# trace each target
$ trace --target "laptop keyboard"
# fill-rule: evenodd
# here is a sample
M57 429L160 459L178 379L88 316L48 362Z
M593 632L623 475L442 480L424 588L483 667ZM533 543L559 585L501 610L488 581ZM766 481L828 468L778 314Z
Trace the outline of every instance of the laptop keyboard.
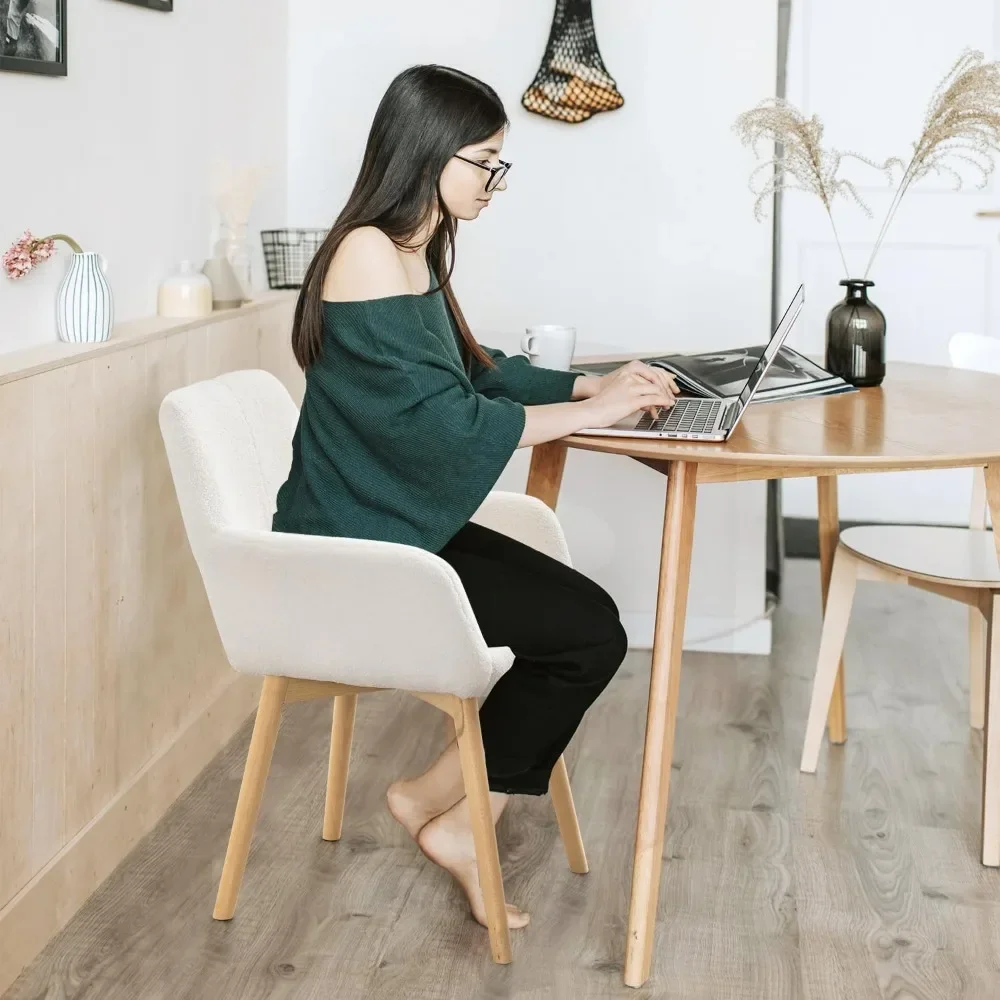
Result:
M636 430L667 431L688 434L706 433L712 430L723 404L718 400L681 399L669 410L660 410L660 416L654 419L650 413L645 413L636 425Z

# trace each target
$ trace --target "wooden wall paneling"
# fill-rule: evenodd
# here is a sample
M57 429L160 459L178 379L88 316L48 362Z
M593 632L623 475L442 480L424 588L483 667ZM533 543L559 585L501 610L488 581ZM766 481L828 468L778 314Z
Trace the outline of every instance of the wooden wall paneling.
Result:
M65 843L66 800L66 585L67 521L66 496L67 426L71 418L68 392L72 369L67 367L46 372L31 380L33 424L34 429L32 455L33 495L32 521L24 529L31 536L34 561L32 591L23 598L33 609L33 807L29 852L32 872L40 869Z
M109 802L119 784L118 760L121 716L130 694L125 683L120 683L122 654L120 641L122 605L126 597L123 586L126 559L123 550L126 528L127 486L123 476L128 429L123 403L128 396L126 386L131 366L128 351L102 356L95 374L95 539L96 571L97 605L95 622L97 652L94 731L94 786L88 812L91 816ZM76 583L86 587L85 579Z
M242 318L226 319L213 326L207 341L209 378L231 371L258 367L257 331L259 322L257 314Z
M0 567L0 641L3 645L0 666L0 832L0 899L6 899L28 880L31 870L27 832L31 828L33 785L33 614L30 599L34 584L32 519L33 499L32 455L33 441L32 386L29 382L0 386L0 551L4 555Z
M149 329L138 323L134 336L34 362L27 356L22 373L10 358L0 368L0 993L154 823L253 709L260 683L235 676L226 660L181 519L158 425L159 404L170 389L232 370L274 366L296 375L289 344L290 302L280 298L240 313L211 318L206 324Z
M65 727L64 752L66 756L65 837L71 838L92 819L99 764L98 735L112 717L113 707L109 702L99 704L103 642L97 629L101 600L98 573L98 550L104 513L99 503L104 490L98 490L98 414L96 376L106 359L100 358L68 366L66 440L66 626ZM102 779L103 789L109 785Z
M146 344L146 374L141 455L146 470L142 501L146 558L141 582L147 607L145 641L150 662L157 667L144 675L143 702L147 707L159 706L159 712L147 710L151 751L155 751L183 722L201 692L191 690L192 671L188 662L195 659L186 648L185 620L178 615L186 599L185 591L191 586L192 567L169 468L160 433L158 420L159 406L167 393L188 383L188 336L183 333Z
M143 501L148 459L143 450L146 415L146 363L148 343L116 356L122 361L121 374L116 386L118 431L120 444L118 475L121 486L121 519L118 529L118 594L113 642L115 652L113 667L118 688L117 740L114 751L116 777L114 791L135 774L150 755L149 730L162 706L147 706L143 689L147 676L160 667L152 660L146 639L149 603L145 588L147 574L144 567L151 557L143 516Z
M304 376L295 359L291 347L291 335L294 306L289 305L273 309L261 314L260 343L260 367L270 372L280 379L294 398L297 405L301 405L305 382Z
M211 377L208 366L208 344L213 327L209 325L187 331L182 335L186 338L187 376L189 384Z

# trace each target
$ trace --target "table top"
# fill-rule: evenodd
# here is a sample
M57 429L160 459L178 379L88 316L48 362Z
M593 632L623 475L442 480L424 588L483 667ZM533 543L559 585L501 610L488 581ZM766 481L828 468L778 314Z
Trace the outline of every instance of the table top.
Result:
M882 386L836 396L750 405L729 441L722 443L689 442L576 434L561 440L572 448L627 455L647 461L682 461L742 467L751 479L769 467L803 475L886 470L975 466L1000 460L1000 375L904 362L890 362Z

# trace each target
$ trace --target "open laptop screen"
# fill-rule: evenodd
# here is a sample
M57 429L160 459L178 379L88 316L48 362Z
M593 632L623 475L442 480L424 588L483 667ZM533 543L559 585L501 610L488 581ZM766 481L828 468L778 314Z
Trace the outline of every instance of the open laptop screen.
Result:
M800 285L782 317L772 337L762 353L756 365L739 396L739 402L740 410L746 407L767 371L771 362L779 350L804 301L804 286Z

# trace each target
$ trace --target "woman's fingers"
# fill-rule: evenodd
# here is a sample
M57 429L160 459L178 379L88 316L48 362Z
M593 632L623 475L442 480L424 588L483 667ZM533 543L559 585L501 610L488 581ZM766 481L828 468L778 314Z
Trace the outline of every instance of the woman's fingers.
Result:
M674 396L680 393L674 376L663 368L654 367L638 361L633 361L621 370L650 382L662 386L664 390Z
M659 383L651 383L643 380L643 384L636 386L636 408L641 409L655 417L660 409L669 409L673 407L676 401L673 395L663 390Z
M651 395L669 399L673 399L673 393L658 381L651 382L644 379L641 379L633 384L633 391L640 395Z

